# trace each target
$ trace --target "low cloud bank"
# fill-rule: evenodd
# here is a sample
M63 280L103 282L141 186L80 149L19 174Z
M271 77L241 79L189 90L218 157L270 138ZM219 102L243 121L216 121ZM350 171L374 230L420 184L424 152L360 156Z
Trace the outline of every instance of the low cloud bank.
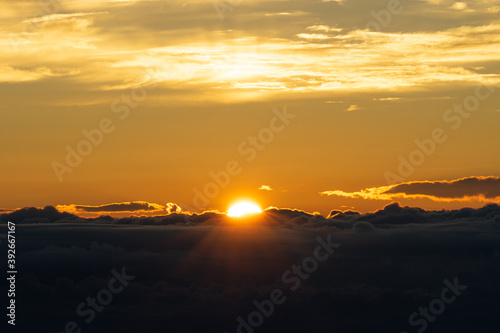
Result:
M489 204L477 209L471 208L464 208L456 210L448 210L430 211L415 207L401 206L398 202L394 202L377 211L363 214L356 211L348 211L332 210L328 217L299 210L274 208L268 208L261 214L242 219L233 219L222 213L210 211L199 214L183 213L177 204L169 203L164 215L152 216L132 216L119 218L106 215L89 218L66 212L62 212L51 206L40 209L32 207L21 209L0 215L0 222L5 223L9 221L19 224L60 223L82 223L132 225L172 225L183 226L214 225L234 225L235 221L265 226L285 226L309 228L330 228L339 230L371 230L370 224L375 228L390 228L400 225L420 224L425 225L450 225L454 224L467 225L471 227L483 225L483 226L496 227L496 223L500 218L500 206L496 204ZM148 207L152 210L156 209L153 204L145 203L133 203L133 205L126 205L127 209L135 206L140 213ZM119 204L98 206L107 212L111 209L119 210L124 208ZM89 210L95 211L93 207Z
M172 213L164 216L115 218L108 216L85 218L50 207L21 209L1 216L0 233L6 232L6 221L16 222L16 261L19 268L16 297L19 305L17 327L21 332L63 332L66 324L72 320L85 332L183 332L238 333L239 316L248 322L249 315L278 288L287 300L275 310L255 332L315 332L319 333L342 332L417 332L423 325L408 322L411 315L441 296L444 280L455 281L468 287L434 322L428 321L428 332L496 332L498 325L500 286L500 206L492 204L476 209L429 211L393 203L373 213L363 214L352 211L332 211L328 217L296 210L271 208L258 215L244 219L232 219L221 213L188 214ZM95 310L95 317L90 324L76 310L78 305L108 288L113 270L123 272L135 278L100 311ZM317 263L313 272L304 263L311 264L311 257L317 256L318 238L340 244L328 259ZM5 290L7 282L4 278L0 285Z

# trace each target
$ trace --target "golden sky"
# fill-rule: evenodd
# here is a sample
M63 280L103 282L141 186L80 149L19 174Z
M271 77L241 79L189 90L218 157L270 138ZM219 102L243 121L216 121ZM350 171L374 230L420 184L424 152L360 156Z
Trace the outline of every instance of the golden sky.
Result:
M76 206L97 207L114 203L142 202L154 208L134 212L164 211L170 202L190 211L213 209L224 211L235 200L248 197L263 206L289 207L327 214L331 209L371 211L397 199L400 203L432 209L482 206L487 202L499 202L499 171L500 77L500 1L484 0L461 2L441 0L236 1L188 0L136 1L22 0L0 2L0 61L1 181L0 208L52 205L74 211ZM427 181L453 187L455 195L421 185ZM413 192L385 193L410 186ZM81 156L68 160L68 148ZM204 193L208 200L200 200L198 193Z

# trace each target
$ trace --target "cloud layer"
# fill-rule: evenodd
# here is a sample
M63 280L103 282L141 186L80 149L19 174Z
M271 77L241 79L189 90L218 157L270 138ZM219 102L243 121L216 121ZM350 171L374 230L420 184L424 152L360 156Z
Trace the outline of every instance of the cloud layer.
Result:
M0 81L17 83L22 72L23 81L45 80L56 74L69 78L73 85L83 84L103 91L121 89L124 81L135 83L144 82L147 68L153 71L162 88L207 89L220 93L231 91L314 91L379 88L405 88L447 82L499 84L499 77L495 70L500 36L499 1L470 1L465 8L456 7L457 2L442 1L433 5L423 1L414 1L410 4L401 2L401 10L387 17L380 13L387 11L385 2L362 1L326 2L319 6L306 1L293 2L247 2L234 7L224 16L235 28L227 30L221 25L210 1L179 2L151 1L82 2L73 1L40 11L35 17L26 7L15 7L6 2L14 15L3 27L0 42L6 46L0 59L5 65ZM414 18L427 16L430 24L419 27ZM30 67L24 65L34 52L41 56ZM133 44L123 34L132 31ZM292 25L294 29L274 29L278 26ZM360 19L347 22L346 17L356 17ZM215 42L206 42L208 33ZM183 20L179 18L192 16L193 20ZM328 18L323 12L332 13Z
M254 220L235 220L216 213L196 215L171 214L166 216L119 218L83 218L48 207L43 209L28 208L2 215L0 227L3 233L6 220L16 221L17 261L21 269L17 282L18 319L29 315L32 320L18 320L16 327L23 331L59 332L63 330L67 322L74 321L82 330L96 332L152 332L162 330L177 332L237 332L238 317L247 318L255 309L255 302L263 303L276 288L283 290L287 301L275 309L258 330L262 332L354 332L369 331L374 333L412 331L421 327L409 324L409 317L421 307L428 307L432 300L440 297L444 279L453 281L455 277L468 288L434 321L429 323L428 331L445 332L494 332L497 328L498 298L500 294L499 275L500 245L500 206L492 204L482 208L445 211L427 211L394 203L376 212L365 214L349 211L332 211L330 218L291 209L270 209ZM77 305L108 287L112 269L122 270L136 278L95 316L95 320L88 325L76 311ZM289 290L298 280L284 282L282 275L314 254L319 238L341 244L329 259L319 263L315 271L307 274L295 291ZM3 279L0 288L8 287Z
M374 229L366 225L371 224L375 227L388 228L395 224L411 224L416 223L424 225L443 226L466 222L473 226L486 226L495 227L494 223L500 215L500 206L496 204L490 204L478 209L466 208L455 210L448 210L430 211L414 207L401 206L398 202L393 202L382 209L372 212L363 214L353 210L332 210L327 218L317 213L310 213L295 209L273 208L268 208L260 214L241 220L244 224L267 226L284 226L316 229L321 228L346 231L369 230ZM36 208L23 208L10 213L4 213L0 215L0 220L4 223L10 221L18 224L49 223L87 223L127 225L173 225L190 227L191 226L233 226L236 220L225 214L213 211L209 211L199 214L181 211L178 205L169 202L166 207L167 211L163 210L163 214L149 215L138 215L142 213L148 213L146 207L155 212L155 204L142 203L120 204L113 204L87 208L93 213L102 213L91 217L85 217L65 212L60 212L56 208L49 206L42 209ZM126 209L137 214L125 217L112 217L103 213L119 212L123 213L127 211L121 209Z

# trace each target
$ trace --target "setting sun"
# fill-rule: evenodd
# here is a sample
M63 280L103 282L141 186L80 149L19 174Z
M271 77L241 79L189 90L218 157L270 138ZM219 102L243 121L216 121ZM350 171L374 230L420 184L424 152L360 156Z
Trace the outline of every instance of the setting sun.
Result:
M260 207L255 204L251 202L245 201L241 202L239 202L231 206L229 210L228 211L227 215L231 217L240 217L245 215L261 213L262 211Z

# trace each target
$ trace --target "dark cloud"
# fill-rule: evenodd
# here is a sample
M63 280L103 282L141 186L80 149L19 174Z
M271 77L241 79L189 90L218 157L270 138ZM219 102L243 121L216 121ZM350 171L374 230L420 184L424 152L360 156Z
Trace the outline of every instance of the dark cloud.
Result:
M16 223L25 223L48 222L54 222L62 220L74 220L78 218L78 217L72 214L64 212L60 212L55 208L51 206L47 206L46 208L40 209L32 207L23 208L10 213L0 215L0 220L4 223L8 221Z
M91 213L100 212L121 212L150 211L155 211L162 210L162 207L158 205L145 202L129 202L127 203L115 203L97 206L83 205L72 205L77 211L82 212L93 212Z
M333 210L327 218L316 213L312 214L301 210L270 208L265 210L261 214L244 219L246 224L251 223L262 226L283 226L309 228L329 228L343 230L368 230L367 223L384 228L389 228L393 225L417 224L427 224L442 225L468 222L472 225L481 225L481 223L490 222L496 218L500 217L500 206L496 204L489 204L481 208L476 209L467 207L456 210L449 210L429 211L416 207L401 206L398 202L394 202L377 211L363 214L355 211L341 211ZM50 205L42 209L32 207L20 209L10 213L0 214L0 221L5 222L9 221L21 224L44 223L88 223L126 225L168 225L191 226L204 225L233 226L235 220L222 213L208 211L200 214L190 213L181 213L178 205L171 203L164 215L150 216L132 216L119 218L106 215L97 217L87 218L64 212L60 212Z
M467 197L482 196L489 199L500 197L500 177L470 177L449 181L416 181L396 185L384 193L401 193L409 195L423 195L441 198L448 198L453 199Z
M426 198L436 201L467 201L500 202L500 177L491 176L485 177L477 176L473 176L454 180L422 181L411 181L393 185L368 188L355 192L345 192L340 190L326 191L320 193L326 195L333 195L351 198L360 198L374 200L383 200Z
M237 332L238 316L245 318L255 309L254 301L264 302L275 288L283 290L287 299L255 332L414 332L407 319L410 315L440 295L444 280L456 277L469 288L433 322L429 324L428 332L497 332L499 307L497 300L500 295L500 206L492 204L476 209L429 211L393 203L380 210L366 214L337 212L328 218L298 210L273 208L246 219L233 219L216 212L120 218L106 216L83 218L48 207L43 209L27 208L1 215L1 221L16 220L17 262L21 269L17 282L18 321L16 325L20 332L62 332L67 321L75 321L84 332L218 332ZM86 324L75 310L78 305L107 286L112 269L122 269L137 277L100 312L92 323ZM325 240L329 237L340 246L329 259L318 264L317 270L309 274L296 291L290 291L290 284L282 280L283 273L314 255L318 237ZM2 279L0 287L6 289L6 282ZM31 223L38 218L46 223Z
M370 232L375 230L374 226L371 223L367 222L362 221L354 223L353 227L355 231L360 232Z
M360 215L360 213L356 211L347 210L345 211L336 210L332 210L328 216L328 218L332 218L337 217L337 218L349 216L353 216Z

